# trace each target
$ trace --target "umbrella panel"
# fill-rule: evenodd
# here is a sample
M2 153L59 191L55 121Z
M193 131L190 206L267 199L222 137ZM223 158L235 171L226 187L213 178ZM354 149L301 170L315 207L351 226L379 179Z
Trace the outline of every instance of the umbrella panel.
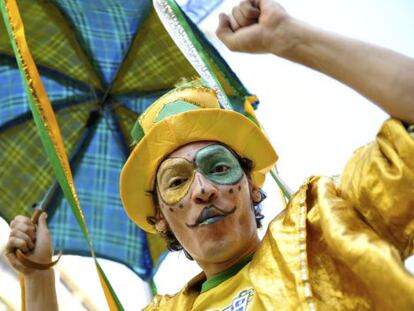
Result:
M119 73L114 82L113 89L113 93L118 94L127 94L137 92L145 92L171 89L177 81L183 78L190 79L198 76L198 75L174 43L160 22L158 16L153 8L150 14L145 22L139 30L132 44L132 47L120 69Z
M0 177L1 175L0 184L0 215L4 218L9 221L17 214L31 215L31 211L30 206L34 203L39 202L43 199L45 192L50 186L54 179L53 172L43 148L34 123L30 118L25 121L18 123L0 132ZM90 103L86 103L73 106L66 107L56 112L56 116L59 123L64 140L65 149L70 153L84 130L84 126L89 116Z
M15 59L5 55L0 55L0 75L1 79L0 88L0 97L1 101L0 108L0 132L12 125L32 118L27 97L21 77L21 74L17 67ZM49 71L45 68L40 68L43 83L50 99L53 103L54 107L56 111L70 105L96 100L96 94L77 82L54 72Z
M125 56L138 29L146 18L152 5L151 1L147 0L132 1L128 0L96 0L92 1L76 0L55 0L52 1L65 17L65 20L73 27L73 31L97 72L101 78L103 85L109 86L114 78Z
M17 3L21 13L28 45L36 62L37 66L47 68L51 71L59 72L73 79L101 90L101 84L100 80L96 74L87 54L78 42L76 33L73 26L65 19L60 10L47 1L31 0L22 0ZM0 23L0 54L4 54L14 58L14 54L11 47L6 29L2 20Z
M89 215L85 218L97 256L122 262L131 268L143 279L148 279L152 276L153 259L148 251L147 235L130 221L124 211L119 196L119 173L126 158L124 146L124 140L118 129L118 118L134 120L136 113L120 108L116 110L117 117L109 106L102 111L93 130L93 137L84 149L76 155L72 164L72 170L79 200L85 215ZM52 203L54 212L49 224L53 234L54 242L57 248L64 249L66 253L79 254L83 255L88 254L89 248L78 226L67 201L60 199ZM158 258L158 254L153 256Z

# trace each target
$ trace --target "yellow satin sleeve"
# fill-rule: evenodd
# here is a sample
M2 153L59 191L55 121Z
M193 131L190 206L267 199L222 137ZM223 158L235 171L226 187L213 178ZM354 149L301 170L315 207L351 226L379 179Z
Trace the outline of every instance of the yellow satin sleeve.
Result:
M333 182L326 178L320 178L317 183L317 204L320 217L320 224L323 234L323 239L332 255L330 260L325 259L324 268L329 267L329 261L335 262L335 275L330 277L332 281L323 285L320 278L314 285L314 289L331 292L330 300L335 297L334 292L342 288L341 297L342 295L341 309L350 310L414 310L414 278L406 270L396 248L377 234L372 228L370 224L365 222L356 209L352 208L351 204L342 198L340 191ZM340 282L331 282L339 277Z
M346 166L342 176L340 188L342 196L359 212L366 223L375 230L378 235L396 247L403 259L413 254L414 220L414 140L399 120L391 119L383 124L374 142L358 150Z

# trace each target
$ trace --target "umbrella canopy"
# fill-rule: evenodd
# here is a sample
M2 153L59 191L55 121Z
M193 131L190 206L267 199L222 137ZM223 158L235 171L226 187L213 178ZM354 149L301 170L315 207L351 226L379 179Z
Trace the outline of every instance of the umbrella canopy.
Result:
M65 149L70 161L76 189L86 222L97 256L111 259L125 264L145 280L150 280L158 259L165 249L165 245L157 236L149 235L140 230L124 213L119 195L119 176L121 168L131 149L129 132L137 117L149 104L169 90L181 79L190 80L203 75L202 68L195 68L177 46L165 29L151 2L147 0L55 0L51 1L33 0L19 0L18 5L22 18L28 44L56 116L62 135ZM9 221L17 214L32 214L31 206L36 202L46 209L55 247L67 254L89 255L90 251L78 224L61 192L37 132L29 107L25 90L4 23L0 22L0 216ZM180 18L178 23L183 25L203 62L217 79L234 109L243 111L245 97L249 94L225 62L204 37L191 20L178 9L174 1L155 1L174 8ZM198 21L220 1L198 1L196 5L190 6L196 1L187 1L184 6Z

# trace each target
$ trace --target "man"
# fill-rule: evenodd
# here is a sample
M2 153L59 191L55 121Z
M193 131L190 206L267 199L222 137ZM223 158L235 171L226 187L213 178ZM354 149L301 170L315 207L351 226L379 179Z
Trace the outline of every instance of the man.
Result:
M128 216L145 230L162 234L173 249L182 249L200 265L204 271L175 296L156 297L147 310L373 310L412 310L414 306L414 278L404 269L403 260L414 252L414 147L413 131L414 117L414 60L385 49L318 30L289 16L281 6L272 0L242 1L233 11L231 16L221 15L217 35L232 50L256 53L271 53L320 71L350 86L389 113L392 118L384 123L375 142L358 150L345 168L339 186L326 178L312 177L296 192L285 211L272 222L263 240L259 242L256 229L259 222L254 206L262 199L260 189L265 175L276 160L276 155L262 131L246 118L234 112L220 110L214 92L201 84L191 83L181 86L162 97L139 118L133 130L136 145L123 169L121 179L121 196ZM34 310L55 310L57 305L54 290L53 272L28 269L20 265L14 256L14 250L33 251L31 258L41 262L50 262L51 248L44 215L36 230L27 218L19 216L11 223L12 230L8 245L8 257L11 264L25 275L27 307ZM231 133L235 127L238 133L237 138Z

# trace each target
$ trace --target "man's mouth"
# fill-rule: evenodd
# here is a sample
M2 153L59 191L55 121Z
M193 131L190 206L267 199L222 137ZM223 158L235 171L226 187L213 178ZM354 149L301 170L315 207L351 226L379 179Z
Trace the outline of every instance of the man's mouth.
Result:
M236 210L236 206L233 207L233 209L227 212L222 210L214 205L210 205L210 206L204 208L202 211L194 224L185 224L189 227L192 228L204 225L209 225L217 222L222 220L223 219L227 216L231 214Z

